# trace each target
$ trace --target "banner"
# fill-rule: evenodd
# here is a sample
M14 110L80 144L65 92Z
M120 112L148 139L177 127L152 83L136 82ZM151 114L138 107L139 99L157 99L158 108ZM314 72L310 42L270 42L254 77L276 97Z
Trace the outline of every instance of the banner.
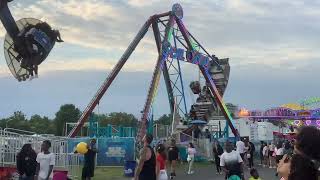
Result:
M134 156L135 148L134 138L99 138L98 141L98 148L99 152L97 156L97 165L100 166L124 166L126 160L127 161L132 161L134 160Z
M131 161L135 160L135 142L134 138L131 137L127 138L122 137L118 137L116 138L98 138L97 141L97 146L98 150L96 162L98 167L99 166L124 166L126 160L127 161ZM88 145L90 142L90 138L86 137L88 138L76 138L68 139L68 153L73 153L78 143L83 142L87 143ZM84 156L80 156L80 164L83 164Z

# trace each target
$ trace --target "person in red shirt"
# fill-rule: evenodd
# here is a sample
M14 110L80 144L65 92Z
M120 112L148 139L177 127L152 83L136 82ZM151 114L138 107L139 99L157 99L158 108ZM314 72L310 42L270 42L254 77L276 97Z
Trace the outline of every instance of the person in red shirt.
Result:
M163 144L159 144L156 148L157 153L156 162L156 170L157 180L168 180L168 178L166 170L166 159L167 159L165 150L166 150L165 146Z

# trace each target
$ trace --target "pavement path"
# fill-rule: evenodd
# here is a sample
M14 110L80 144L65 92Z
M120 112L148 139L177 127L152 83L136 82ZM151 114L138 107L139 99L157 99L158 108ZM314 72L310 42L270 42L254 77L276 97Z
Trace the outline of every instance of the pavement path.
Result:
M195 173L191 175L186 174L187 167L186 163L185 165L181 165L178 171L177 172L177 176L174 180L224 180L224 175L216 175L216 171L215 164L205 164L207 165L199 164L195 164L194 169ZM277 180L281 179L275 176L276 170L274 169L264 168L260 166L256 166L255 168L257 169L262 180ZM248 168L245 168L245 180L249 179L250 174Z

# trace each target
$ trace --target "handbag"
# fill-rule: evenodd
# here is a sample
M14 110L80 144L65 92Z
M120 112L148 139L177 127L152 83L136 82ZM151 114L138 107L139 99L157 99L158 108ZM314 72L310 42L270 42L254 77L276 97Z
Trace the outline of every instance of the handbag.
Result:
M191 158L188 154L187 160L188 162L191 161Z

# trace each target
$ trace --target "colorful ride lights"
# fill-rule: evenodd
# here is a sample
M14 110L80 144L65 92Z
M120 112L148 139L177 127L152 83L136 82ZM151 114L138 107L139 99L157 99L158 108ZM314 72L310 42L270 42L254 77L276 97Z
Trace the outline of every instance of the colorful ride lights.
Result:
M306 120L305 123L307 126L311 125L312 121L310 120Z
M295 120L294 123L296 126L300 126L301 125L301 121L299 120Z
M320 120L313 121L311 120L306 120L305 122L301 120L294 120L293 124L296 126L308 125L306 126L314 125L312 126L317 125L319 128L320 126Z

